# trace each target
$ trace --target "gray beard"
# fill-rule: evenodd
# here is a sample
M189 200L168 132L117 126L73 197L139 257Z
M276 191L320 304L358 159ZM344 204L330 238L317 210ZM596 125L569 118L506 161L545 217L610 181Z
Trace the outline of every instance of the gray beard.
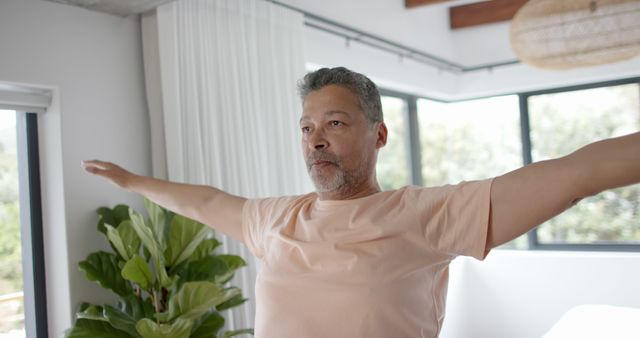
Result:
M314 174L310 171L309 173L317 192L330 192L339 190L341 187L345 186L348 180L347 175L343 170L338 167L336 173L330 177L326 177Z
M328 157L321 154L312 154L307 161L308 172L317 192L323 193L330 192L339 192L348 193L364 180L367 180L366 165L368 159L364 156L360 160L361 166L358 167L356 171L350 173L342 169L342 161L332 156ZM319 175L318 172L314 172L311 165L315 159L330 159L334 162L336 173L330 176Z

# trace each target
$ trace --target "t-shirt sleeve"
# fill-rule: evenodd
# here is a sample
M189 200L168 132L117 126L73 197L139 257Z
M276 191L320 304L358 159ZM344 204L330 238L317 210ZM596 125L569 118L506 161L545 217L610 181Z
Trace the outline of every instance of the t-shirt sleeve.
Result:
M262 258L264 255L264 249L262 246L265 229L265 221L263 216L262 216L265 204L269 204L269 199L248 199L243 206L242 219L242 223L243 239L245 244L251 253L258 258Z
M467 256L472 256L480 260L484 259L490 250L487 246L487 240L490 218L490 196L493 179L485 179L487 180L462 182L458 184L432 188L416 188L413 192L414 203L422 233L428 246L438 251L454 256L462 255Z
M265 244L268 232L279 222L286 213L291 202L296 197L274 197L270 198L247 199L243 207L242 216L242 221L243 241L253 255L261 260L264 257L266 248Z

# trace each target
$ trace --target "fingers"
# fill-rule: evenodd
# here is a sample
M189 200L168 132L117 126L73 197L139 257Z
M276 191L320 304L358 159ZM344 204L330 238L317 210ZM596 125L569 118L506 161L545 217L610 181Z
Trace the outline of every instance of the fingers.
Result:
M82 166L84 170L92 174L100 176L110 181L114 184L120 187L126 187L132 175L131 173L123 169L117 165L113 163L104 161L94 160L87 160L82 162Z
M96 160L86 160L81 162L84 169L93 168L106 169L111 166L114 166L114 164L109 162L102 161Z
M82 162L82 166L84 170L88 172L93 174L105 176L109 171L114 171L112 170L121 168L110 162L101 161L97 160L86 160Z

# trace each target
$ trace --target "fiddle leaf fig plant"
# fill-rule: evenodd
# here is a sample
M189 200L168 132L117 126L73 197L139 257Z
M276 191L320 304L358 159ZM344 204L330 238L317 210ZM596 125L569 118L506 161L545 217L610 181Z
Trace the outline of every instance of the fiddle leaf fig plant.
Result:
M114 252L99 251L89 254L87 258L79 263L79 269L85 273L86 278L113 292L119 298L115 306L84 303L78 309L74 326L66 332L66 338L99 338L103 337L144 338L227 338L243 334L253 334L253 329L244 329L221 332L226 322L220 311L241 305L246 301L239 288L227 285L237 269L247 265L241 257L234 255L221 255L214 253L221 243L211 236L211 230L203 224L166 210L150 201L144 200L148 218L126 205L118 205L113 208L99 207L97 230L104 234Z

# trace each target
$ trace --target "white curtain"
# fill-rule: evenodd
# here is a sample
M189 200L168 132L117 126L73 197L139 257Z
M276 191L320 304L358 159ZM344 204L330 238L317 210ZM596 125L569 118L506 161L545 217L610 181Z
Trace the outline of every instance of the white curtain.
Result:
M312 190L300 149L298 122L301 105L296 92L296 81L304 75L303 42L303 15L262 0L180 0L160 7L155 12L143 16L143 43L148 96L151 119L154 175L176 181L212 185L233 194L249 197L277 196L304 193ZM243 256L250 266L241 270L232 283L241 288L250 301L232 312L229 317L231 328L253 327L254 309L254 289L257 264L244 245L217 233L224 245L222 251Z

